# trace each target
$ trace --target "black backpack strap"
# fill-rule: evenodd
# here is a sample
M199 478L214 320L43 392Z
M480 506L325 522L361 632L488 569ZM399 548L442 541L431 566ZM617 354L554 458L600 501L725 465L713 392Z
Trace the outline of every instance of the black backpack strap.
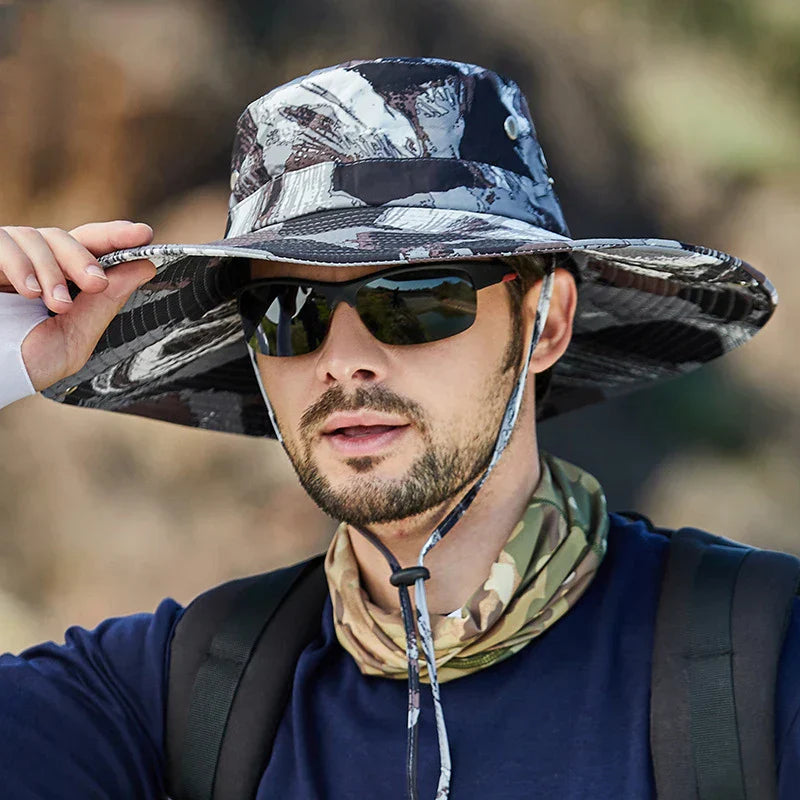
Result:
M166 771L168 795L176 800L245 800L255 797L258 783L269 759L277 729L290 694L297 657L320 631L321 613L328 592L321 555L310 560L278 571L226 583L201 595L187 607L177 625L171 643L166 722Z
M651 691L651 744L658 800L777 800L777 779L775 755L775 691L778 663L793 600L800 580L800 560L787 554L753 549L694 529L683 528L672 535L655 628Z

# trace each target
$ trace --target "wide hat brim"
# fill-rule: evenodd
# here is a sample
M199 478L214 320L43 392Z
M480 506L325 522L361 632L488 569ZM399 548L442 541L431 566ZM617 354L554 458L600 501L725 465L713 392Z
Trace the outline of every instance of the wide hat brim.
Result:
M724 253L671 240L649 239L570 239L523 221L486 213L433 208L383 207L320 211L275 224L252 233L203 244L154 245L115 252L101 259L105 267L146 257L158 267L156 277L136 291L105 332L82 370L47 389L43 394L63 403L135 414L199 428L260 436L274 436L243 337L233 294L249 277L248 258L333 266L384 265L542 253L564 253L579 280L578 304L572 341L552 372L550 390L538 417L546 418L690 371L746 342L769 320L778 298L770 282L749 264Z

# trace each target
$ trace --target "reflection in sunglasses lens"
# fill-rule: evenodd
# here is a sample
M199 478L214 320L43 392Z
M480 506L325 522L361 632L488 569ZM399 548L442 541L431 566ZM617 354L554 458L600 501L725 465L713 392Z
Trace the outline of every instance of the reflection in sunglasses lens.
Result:
M373 335L384 343L397 345L426 343L449 337L468 329L474 320L476 312L476 292L467 276L452 276L422 277L416 276L412 279L381 279L360 289L357 296L357 310L363 322Z
M392 345L408 345L435 341L452 336L469 328L475 319L477 302L476 290L468 274L441 274L417 271L407 277L380 277L361 286L356 295L356 309L362 321L371 333L382 342ZM326 334L332 312L328 299L320 290L311 285L273 283L256 287L242 295L240 307L245 326L245 334L251 347L266 355L286 356L310 353L320 346Z

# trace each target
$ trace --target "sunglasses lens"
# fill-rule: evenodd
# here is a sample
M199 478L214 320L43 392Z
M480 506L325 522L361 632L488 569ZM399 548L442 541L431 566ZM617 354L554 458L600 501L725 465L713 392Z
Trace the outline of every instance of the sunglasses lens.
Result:
M458 334L471 326L476 316L477 294L470 275L451 270L444 272L440 270L416 270L406 275L401 274L379 277L361 286L356 293L356 309L363 323L378 340L391 345L409 345L436 341ZM287 356L308 354L318 348L325 337L331 314L331 307L325 296L312 285L271 282L246 288L240 296L239 305L246 340L253 349L265 355Z
M251 347L264 355L282 356L301 355L315 350L325 337L330 315L330 309L324 297L316 293L312 287L283 284L270 284L250 288L243 293L240 299L240 313L243 320L245 337Z
M468 275L455 273L446 274L416 271L407 277L401 275L379 278L361 288L357 294L356 308L362 321L372 334L383 343L394 345L408 345L435 341L452 336L469 328L475 319L477 302L476 291Z

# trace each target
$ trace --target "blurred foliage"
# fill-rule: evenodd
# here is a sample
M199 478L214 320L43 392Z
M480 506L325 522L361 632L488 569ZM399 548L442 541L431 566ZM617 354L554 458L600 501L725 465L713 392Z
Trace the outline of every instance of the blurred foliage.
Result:
M641 15L654 29L666 25L673 36L692 37L699 46L708 41L720 41L735 51L736 60L755 70L800 102L800 4L793 0L620 0L620 6L626 14Z
M800 142L796 133L800 127L800 4L792 0L645 0L635 3L621 0L620 7L628 16L645 21L648 38L667 44L668 60L654 55L650 66L631 78L639 118L633 121L652 149L665 151L677 159L681 154L721 175L757 178L766 172L800 168Z
M775 434L781 416L775 414L756 387L737 381L722 364L718 363L626 398L624 403L640 427L647 429L654 442L674 450L697 448L717 452L724 457L740 457L755 449L760 441Z

